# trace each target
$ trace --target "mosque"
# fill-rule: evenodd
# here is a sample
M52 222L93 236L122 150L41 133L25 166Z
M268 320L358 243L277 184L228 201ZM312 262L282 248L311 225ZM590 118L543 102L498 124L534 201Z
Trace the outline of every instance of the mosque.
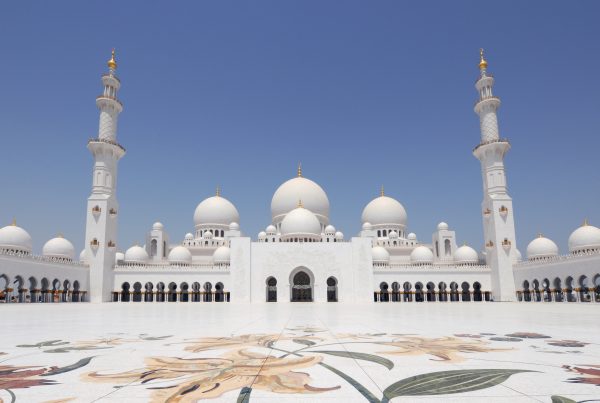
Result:
M173 242L162 223L156 221L147 232L145 246L133 245L122 254L116 242L119 207L117 200L117 165L127 150L117 142L117 122L123 106L117 95L122 84L116 74L117 66L113 50L106 74L102 75L103 93L95 99L100 112L98 136L89 140L87 146L94 159L91 195L88 199L85 248L77 257L72 243L60 236L45 242L41 255L34 254L31 236L15 222L0 229L0 303L90 302L156 303L165 302L196 303L219 302L246 303L335 302L339 303L406 302L482 302L503 301L600 303L600 229L585 222L569 236L568 255L559 255L557 244L541 235L529 243L525 260L516 247L512 200L508 193L504 162L511 143L499 135L497 115L500 99L493 94L494 79L481 50L478 79L475 85L478 95L474 110L480 117L481 139L472 152L481 164L483 191L481 214L484 232L481 253L467 245L458 247L457 236L448 224L441 221L430 237L422 239L407 229L407 211L400 202L382 192L361 211L362 230L354 236L347 237L328 220L330 206L327 194L321 186L304 176L300 165L295 176L279 186L271 200L271 222L254 238L243 234L240 215L234 204L219 192L199 203L193 215L193 230Z

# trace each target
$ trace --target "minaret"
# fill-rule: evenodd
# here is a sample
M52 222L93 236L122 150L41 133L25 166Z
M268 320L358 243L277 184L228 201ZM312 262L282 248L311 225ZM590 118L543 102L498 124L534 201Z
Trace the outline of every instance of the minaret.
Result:
M495 301L516 301L514 278L512 264L516 246L512 201L507 191L504 161L504 156L510 148L510 144L507 139L500 139L496 112L500 104L500 99L492 94L492 90L495 78L487 73L487 62L484 58L483 49L480 49L480 76L475 86L480 96L474 108L480 118L481 138L480 144L473 150L473 154L480 160L482 173L484 198L482 204L483 224L487 264L491 267L492 279L492 294Z
M90 269L90 293L89 298L91 302L101 302L110 301L113 284L113 268L115 261L117 230L118 203L116 198L117 166L119 159L125 155L125 149L116 142L117 126L118 117L122 110L122 105L116 96L120 86L120 81L115 74L117 66L113 49L111 58L107 63L109 71L101 77L104 88L102 95L96 97L96 104L100 111L98 136L89 140L87 146L93 155L94 161L92 184L92 193L88 199L86 227L86 259Z

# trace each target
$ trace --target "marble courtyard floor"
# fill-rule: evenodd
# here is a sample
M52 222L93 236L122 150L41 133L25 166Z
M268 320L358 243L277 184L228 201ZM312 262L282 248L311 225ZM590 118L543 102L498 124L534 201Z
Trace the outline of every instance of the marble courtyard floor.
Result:
M0 304L0 399L4 402L191 402L206 399L210 402L429 402L565 402L600 401L600 304L553 303L386 303L362 305L322 304L272 304L238 305L231 303L113 303L104 304Z

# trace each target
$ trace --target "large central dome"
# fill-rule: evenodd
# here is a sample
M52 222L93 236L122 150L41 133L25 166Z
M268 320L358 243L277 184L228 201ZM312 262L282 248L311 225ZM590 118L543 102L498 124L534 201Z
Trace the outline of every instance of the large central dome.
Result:
M286 214L295 209L298 205L300 200L304 207L312 212L318 219L321 224L325 227L329 222L329 200L324 190L316 183L309 179L303 177L299 168L298 176L283 183L275 192L272 199L271 206L272 222L276 225L282 221Z

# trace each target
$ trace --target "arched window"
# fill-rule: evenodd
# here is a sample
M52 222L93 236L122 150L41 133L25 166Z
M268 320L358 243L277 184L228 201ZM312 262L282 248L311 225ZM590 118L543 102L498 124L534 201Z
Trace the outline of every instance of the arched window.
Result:
M267 295L266 296L266 302L277 302L277 282L276 278L272 277L269 277L266 282L267 289L266 290Z
M142 300L142 294L141 290L142 286L140 282L135 282L133 286L133 292L132 301L135 302L141 302Z
M451 244L449 239L446 239L444 242L445 254L446 256L450 256L451 254Z
M380 282L380 290L379 301L382 302L389 302L389 287L387 283L386 282L382 282L381 284Z
M312 302L312 286L310 277L305 271L300 271L295 274L293 278L292 293L292 302Z
M122 283L121 297L121 301L124 302L129 302L130 296L130 284L127 282L123 282L125 283Z
M213 301L212 290L212 285L210 282L206 282L204 285L204 301L207 302L211 302Z
M221 282L217 282L215 286L215 302L224 302L224 286Z
M336 302L338 301L337 288L337 282L336 278L332 276L328 278L326 282L327 284L327 301L330 302Z
M150 256L156 256L157 254L157 241L156 239L152 239L151 244Z

